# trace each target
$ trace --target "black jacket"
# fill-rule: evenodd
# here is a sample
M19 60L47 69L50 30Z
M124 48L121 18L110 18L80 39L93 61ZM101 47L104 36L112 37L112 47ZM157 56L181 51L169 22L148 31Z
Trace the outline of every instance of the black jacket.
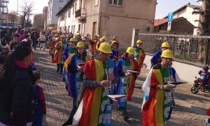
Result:
M27 123L33 121L33 108L32 99L34 92L34 87L31 81L31 79L29 75L27 70L19 69L18 69L14 77L12 77L10 82L7 83L9 84L2 89L0 89L0 122L4 123L5 124L15 126L26 126Z

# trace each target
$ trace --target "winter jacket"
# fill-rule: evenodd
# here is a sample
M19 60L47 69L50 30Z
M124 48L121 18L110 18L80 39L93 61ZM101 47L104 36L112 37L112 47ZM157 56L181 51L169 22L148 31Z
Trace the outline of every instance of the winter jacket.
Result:
M15 126L26 126L27 123L33 121L33 106L32 99L34 92L34 87L31 81L31 79L28 73L28 70L20 68L20 69L17 70L15 75L11 79L8 83L7 85L0 89L0 122L4 123L3 124Z

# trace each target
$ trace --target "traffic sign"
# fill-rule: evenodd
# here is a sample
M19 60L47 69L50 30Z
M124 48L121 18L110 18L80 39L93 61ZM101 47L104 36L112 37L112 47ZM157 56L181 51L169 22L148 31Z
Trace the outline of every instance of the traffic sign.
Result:
M168 14L168 22L172 22L173 18L173 12L169 13Z

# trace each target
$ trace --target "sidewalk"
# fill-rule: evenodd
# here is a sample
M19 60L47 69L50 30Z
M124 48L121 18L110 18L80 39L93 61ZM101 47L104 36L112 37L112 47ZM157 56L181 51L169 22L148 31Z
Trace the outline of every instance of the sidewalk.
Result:
M70 113L72 105L72 99L68 96L66 91L64 87L64 83L62 81L62 76L56 73L56 64L51 63L51 56L49 56L47 51L43 51L37 50L36 53L36 64L42 75L42 81L41 86L45 89L45 93L47 109L47 113L45 119L44 117L43 126L61 126L67 119ZM169 126L200 126L204 125L204 121L207 117L205 113L207 109L210 105L210 93L206 93L200 92L195 95L190 92L191 84L186 84L176 88L175 94L175 98L176 106L172 115L172 119L168 123ZM132 102L128 102L128 111L130 118L127 122L124 121L119 111L115 109L113 110L112 121L112 126L140 126L141 122L141 114L140 109L142 101L143 95L141 88L141 86L146 77L148 70L143 68L141 74L136 83L136 85ZM116 104L114 104L114 108L116 108Z

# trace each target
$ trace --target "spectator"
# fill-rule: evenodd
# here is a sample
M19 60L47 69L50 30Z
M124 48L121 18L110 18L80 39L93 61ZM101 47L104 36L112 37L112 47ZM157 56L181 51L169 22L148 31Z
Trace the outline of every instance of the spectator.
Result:
M28 69L29 65L31 62L31 54L32 52L30 48L24 43L19 43L19 44L15 46L14 51L10 52L7 56L4 63L0 68L0 114L0 125L7 125L24 126L33 121L33 110L32 97L34 93L34 88L30 77L28 73Z
M41 32L39 39L38 39L40 43L40 50L42 47L44 51L45 49L45 44L46 38L44 34L42 33Z

